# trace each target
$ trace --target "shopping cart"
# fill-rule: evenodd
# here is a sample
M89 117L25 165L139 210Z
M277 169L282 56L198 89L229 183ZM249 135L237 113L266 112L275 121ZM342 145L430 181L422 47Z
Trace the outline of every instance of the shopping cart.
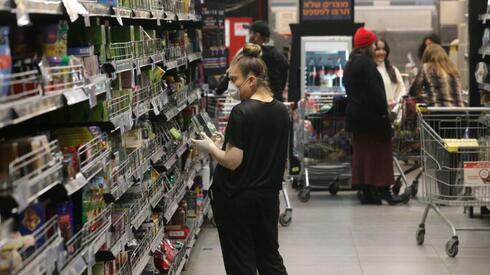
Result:
M223 95L215 95L211 94L207 96L207 109L210 116L214 120L216 125L220 132L224 134L226 129L227 124L231 111L235 105L239 104L241 102L231 99L233 98ZM280 214L279 221L280 224L285 227L290 225L292 221L292 207L290 202L288 193L287 188L288 184L292 181L292 177L289 174L289 170L286 166L286 169L283 180L283 184L282 193L284 198L285 206L285 210ZM290 125L292 125L293 107L293 103L284 103L288 110L290 117ZM287 166L289 165L289 160L287 160ZM290 127L290 131L292 131L292 127ZM288 151L288 159L289 157L289 149ZM287 140L290 142L290 139Z
M457 228L441 211L439 206L462 206L466 207L490 205L490 187L489 183L490 159L490 108L427 108L420 113L419 118L421 145L421 157L423 168L423 184L421 190L423 195L423 199L427 204L420 224L416 232L416 240L419 245L424 244L425 232L425 223L430 209L434 210L451 229L452 237L446 244L446 252L449 257L455 257L458 253L459 241L457 231L490 231L490 228Z
M334 98L338 98L338 103L345 99L345 94L341 93L313 93L298 103L299 119L295 128L296 134L294 147L294 151L301 163L301 171L298 176L299 185L300 189L298 194L301 201L306 203L310 198L310 192L312 189L321 190L328 190L333 196L341 189L351 189L351 139L345 130L345 124L346 120L345 113L341 108L334 107Z
M394 161L401 172L396 175L395 183L392 189L394 194L399 194L404 184L407 188L406 177L409 173L417 172L409 191L413 198L417 195L418 191L419 180L422 174L422 168L420 158L420 134L418 128L418 118L416 110L416 103L414 98L406 96L401 99L399 103L395 108L393 123L394 132L393 143ZM402 171L400 161L410 165L408 169Z

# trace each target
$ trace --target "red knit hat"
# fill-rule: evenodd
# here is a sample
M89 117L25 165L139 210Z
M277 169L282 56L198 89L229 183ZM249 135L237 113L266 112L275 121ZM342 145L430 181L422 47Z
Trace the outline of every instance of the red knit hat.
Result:
M377 39L376 35L372 32L363 27L360 27L356 32L354 36L354 47L357 48L365 47L373 44Z

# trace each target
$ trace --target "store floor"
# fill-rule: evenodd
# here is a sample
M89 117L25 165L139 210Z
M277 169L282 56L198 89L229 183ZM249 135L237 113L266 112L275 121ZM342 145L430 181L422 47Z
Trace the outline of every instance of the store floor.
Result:
M446 257L445 244L450 237L449 229L434 212L430 212L427 226L426 243L422 246L417 246L415 239L415 233L424 209L424 203L412 199L409 204L404 206L363 206L359 204L353 192L340 192L335 198L327 193L313 193L309 203L300 203L295 192L291 191L291 200L294 208L292 225L286 228L280 227L280 248L290 275L326 274L339 275L343 274L350 275L364 274L369 275L435 275L450 274L473 275L490 275L490 232L460 232L459 255L455 258ZM200 234L184 275L225 275L217 232L216 228L206 227ZM443 212L448 214L449 218L460 226L490 227L490 219L470 219L463 214L462 208L452 208L444 207Z

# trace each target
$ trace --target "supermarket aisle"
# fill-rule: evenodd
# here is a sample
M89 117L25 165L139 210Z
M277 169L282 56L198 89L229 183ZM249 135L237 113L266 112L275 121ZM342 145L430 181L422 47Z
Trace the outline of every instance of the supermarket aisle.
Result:
M489 232L460 233L460 252L456 259L446 257L444 246L450 235L449 230L435 215L430 214L427 229L426 242L424 246L417 246L415 242L415 232L423 210L423 203L413 200L406 206L393 207L361 206L357 201L353 192L345 192L333 197L326 193L313 193L311 201L306 204L300 203L293 191L291 197L294 208L292 225L287 228L280 228L281 251L290 275L320 274L325 275L355 275L359 274L374 275L432 275L437 274L488 275L490 271L490 236ZM184 275L225 275L218 240L216 228L205 228L197 241ZM461 208L445 208L444 212L459 225L474 226L490 226L490 220L470 219L463 215Z

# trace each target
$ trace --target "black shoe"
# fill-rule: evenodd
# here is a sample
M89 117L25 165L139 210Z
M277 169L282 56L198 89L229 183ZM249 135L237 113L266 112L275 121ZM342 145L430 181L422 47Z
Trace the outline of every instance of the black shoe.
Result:
M359 200L362 205L366 205L371 204L371 202L366 194L367 193L363 190L359 190L357 193L357 196Z
M382 200L376 187L372 186L368 186L367 191L370 202L370 204L377 205L382 205Z
M357 192L357 196L362 205L381 205L382 203L380 198L369 189L371 188L366 188L362 190L360 190Z
M410 199L410 195L405 193L404 193L400 195L395 195L392 193L390 188L381 188L377 190L379 191L378 192L380 199L386 201L388 204L392 205L403 204L407 203Z

